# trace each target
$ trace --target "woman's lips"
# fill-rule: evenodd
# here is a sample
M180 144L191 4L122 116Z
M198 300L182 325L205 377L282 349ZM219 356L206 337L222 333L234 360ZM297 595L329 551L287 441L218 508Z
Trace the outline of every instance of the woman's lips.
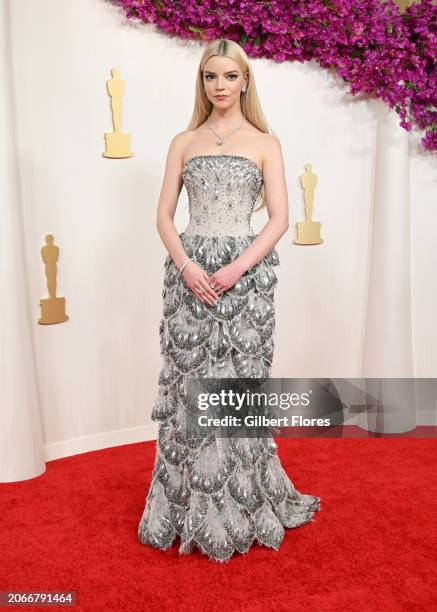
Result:
M225 95L218 95L220 96L215 96L216 99L221 100L225 99L228 97Z

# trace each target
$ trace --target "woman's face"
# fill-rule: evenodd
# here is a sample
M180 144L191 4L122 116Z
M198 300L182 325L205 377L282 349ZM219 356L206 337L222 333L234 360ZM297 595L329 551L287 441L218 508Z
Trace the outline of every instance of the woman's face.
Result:
M235 61L228 57L220 56L214 56L209 58L204 67L203 74L203 84L207 96L213 105L219 108L224 108L240 102L240 93L245 81L243 74L239 66Z

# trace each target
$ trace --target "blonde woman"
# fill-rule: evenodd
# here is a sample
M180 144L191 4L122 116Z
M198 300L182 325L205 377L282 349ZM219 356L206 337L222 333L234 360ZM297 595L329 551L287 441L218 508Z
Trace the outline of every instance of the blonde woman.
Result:
M143 543L166 551L180 535L179 553L186 554L198 548L213 561L225 562L236 552L245 553L256 542L278 550L284 537L284 527L293 528L311 521L313 512L320 509L320 497L298 493L282 467L273 438L256 437L219 439L211 435L196 443L186 437L186 378L270 378L274 347L275 314L274 295L277 279L273 267L280 264L275 246L288 227L288 201L281 148L278 138L270 133L260 107L252 71L244 50L234 41L219 39L209 43L203 52L197 76L194 114L187 129L174 137L169 148L157 213L157 229L168 253L165 263L162 317L159 330L163 362L152 419L160 422L152 481L138 529L138 538ZM178 234L173 221L179 195L184 184L189 197L190 219L185 231ZM249 224L258 199L261 208L267 207L268 221L258 235Z

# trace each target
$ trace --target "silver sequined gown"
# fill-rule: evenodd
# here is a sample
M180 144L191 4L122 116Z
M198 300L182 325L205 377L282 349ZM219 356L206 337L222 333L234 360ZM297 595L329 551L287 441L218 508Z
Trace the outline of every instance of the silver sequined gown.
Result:
M160 422L152 480L138 528L139 542L164 550L171 546L178 534L181 538L179 553L189 553L197 546L212 560L226 562L236 550L244 554L255 541L277 550L284 537L284 527L293 528L311 521L313 512L320 509L320 497L298 493L282 467L273 438L214 439L205 437L197 447L184 437L184 419L185 377L270 377L274 346L275 315L274 306L274 290L277 280L273 267L279 265L278 253L274 248L261 261L246 272L234 286L220 297L216 307L204 304L189 290L169 255L165 261L162 317L159 330L163 363L151 419ZM250 225L250 218L264 178L255 162L238 155L200 155L188 160L183 171L183 180L189 196L190 219L186 230L179 235L187 255L201 265L209 275L235 259L256 237Z

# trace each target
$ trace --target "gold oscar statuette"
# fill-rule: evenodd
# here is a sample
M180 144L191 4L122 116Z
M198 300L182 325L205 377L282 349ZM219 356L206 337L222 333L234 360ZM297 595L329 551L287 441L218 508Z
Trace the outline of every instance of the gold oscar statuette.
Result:
M119 71L116 67L111 70L112 78L105 83L110 100L113 127L114 131L111 133L105 133L105 150L103 156L109 158L129 158L133 155L130 149L130 133L121 133L121 100L124 93L124 82L119 77Z
M304 191L305 213L305 221L296 223L297 233L297 238L293 241L295 244L308 245L314 245L324 243L320 236L321 224L319 221L313 221L312 219L314 192L317 182L317 175L312 172L312 164L308 162L305 166L306 172L299 178Z
M49 234L45 236L46 243L41 249L41 255L45 265L45 269L46 279L49 297L40 300L41 313L41 317L38 321L39 324L53 324L63 322L69 318L65 313L65 297L56 297L56 287L57 263L59 256L59 247L55 246L53 241L54 239L53 235Z

